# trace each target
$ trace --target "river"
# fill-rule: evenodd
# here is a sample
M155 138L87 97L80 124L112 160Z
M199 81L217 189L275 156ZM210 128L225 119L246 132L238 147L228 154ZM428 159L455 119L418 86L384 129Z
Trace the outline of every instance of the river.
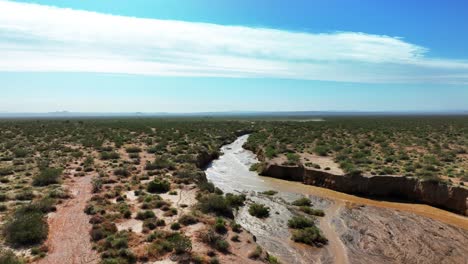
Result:
M255 172L249 170L251 165L258 162L256 155L242 147L248 139L249 135L243 135L231 144L223 146L221 150L223 155L212 163L206 170L207 178L223 191L233 193L239 192L248 194L249 200L265 204L272 209L273 215L265 220L257 219L248 215L246 206L238 212L236 219L242 226L256 236L259 244L267 250L290 263L312 263L311 259L318 263L349 263L346 250L332 223L336 218L341 208L348 203L400 210L413 213L459 227L468 230L468 218L426 205L383 201L376 200L359 197L296 182L287 181L260 176ZM320 219L318 224L323 233L329 240L329 244L322 250L299 245L290 241L290 233L287 227L287 222L292 216L288 203L302 196L307 196L313 200L315 208L325 209L326 216ZM259 194L267 190L274 190L280 192L273 197Z

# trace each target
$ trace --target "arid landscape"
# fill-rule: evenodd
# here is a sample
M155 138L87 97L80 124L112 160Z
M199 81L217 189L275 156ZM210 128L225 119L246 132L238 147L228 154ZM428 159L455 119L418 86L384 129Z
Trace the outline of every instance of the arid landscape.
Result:
M0 264L409 264L468 264L468 48L468 1L340 0L217 0L124 0L114 1L0 0Z
M409 197L369 193L335 192L332 177L327 181L329 185L317 180L324 173L338 177L388 177L380 173L372 173L379 168L390 168L402 174L392 174L400 185L399 178L415 178L424 186L425 182L466 191L467 119L460 117L435 119L417 117L424 125L425 134L408 130L404 124L415 120L407 118L393 118L392 135L383 141L364 136L345 143L341 134L363 133L362 128L369 121L365 118L341 119L327 119L321 122L272 121L259 119L215 120L187 119L139 119L1 120L1 189L2 251L0 259L6 263L231 263L377 263L464 263L468 254L468 219L462 211L448 212L444 206ZM376 127L373 119L373 128L367 128L366 132L375 135L390 128L386 123ZM353 159L359 152L374 157L373 151L379 155L362 163ZM332 128L350 123L361 124L359 129L352 126L329 135ZM343 153L340 144L348 145L346 163L338 163ZM438 134L441 126L454 128L455 133ZM282 137L282 128L289 133L303 133L293 137ZM446 199L468 199L465 191L459 196ZM436 195L441 201L450 195L442 192ZM407 166L417 163L415 172L407 171ZM427 159L435 160L434 168L428 168ZM399 157L401 148L406 148L404 161ZM412 138L403 143L393 137ZM325 148L330 144L330 151L321 151L321 145ZM356 169L350 170L347 163L355 164Z

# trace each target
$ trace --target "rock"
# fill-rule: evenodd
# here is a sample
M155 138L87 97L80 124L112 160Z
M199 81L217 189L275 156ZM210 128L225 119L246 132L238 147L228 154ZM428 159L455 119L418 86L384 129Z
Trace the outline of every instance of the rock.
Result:
M401 176L374 176L352 175L335 175L327 172L306 168L299 166L285 166L274 164L270 164L260 173L263 175L286 180L294 181L298 181L308 185L312 185L350 194L390 198L394 198L423 203L455 212L464 215L468 215L468 189L462 187L450 186L439 182L429 181L424 181L416 178L412 178Z

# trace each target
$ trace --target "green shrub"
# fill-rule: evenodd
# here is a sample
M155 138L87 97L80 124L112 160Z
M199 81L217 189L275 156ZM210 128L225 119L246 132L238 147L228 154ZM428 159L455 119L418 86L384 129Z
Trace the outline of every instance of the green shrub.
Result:
M145 166L145 170L165 169L171 169L171 170L175 168L175 166L173 162L166 158L160 157L162 158L156 159L152 164L151 162L147 162Z
M190 238L186 236L179 233L175 233L173 234L167 238L167 240L175 251L176 254L181 254L189 252L192 250L192 243Z
M231 241L236 242L240 242L240 239L239 235L235 235L231 237Z
M157 228L158 224L158 219L154 218L148 218L150 219L145 219L143 223L143 227L147 228L151 230L153 230Z
M151 193L165 193L169 191L170 189L170 183L166 180L156 180L149 182L147 187L147 191Z
M118 168L114 170L114 175L124 177L129 177L131 174L129 170L125 167L121 168Z
M24 264L25 262L19 259L12 251L8 250L0 249L0 263L3 264Z
M263 252L263 249L259 246L257 246L253 251L248 254L248 256L250 259L254 259L255 260L260 258Z
M293 231L292 240L296 242L317 246L321 246L327 243L328 241L326 238L321 235L320 231L317 227L313 226L314 227L308 227L303 229L295 230Z
M292 204L295 206L310 206L312 204L311 200L305 197L298 199L293 202Z
M186 215L183 215L179 218L178 222L186 226L191 225L198 223L198 219L194 216L189 214L184 214Z
M240 224L237 224L237 223L233 221L232 223L231 221L231 227L233 232L238 233L242 232L242 228Z
M0 176L5 176L14 174L14 172L12 168L10 167L6 167L8 168L0 168Z
M276 195L278 192L274 190L270 190L262 192L262 194L270 196Z
M19 193L15 195L15 199L21 201L26 201L34 199L35 196L32 190L26 189L28 190L24 190Z
M222 195L214 194L209 194L200 198L199 204L199 207L203 213L215 213L216 215L220 215L228 217L232 217L233 214L232 209L227 200Z
M26 149L22 149L18 148L18 149L13 150L13 154L14 154L16 158L23 158L27 156L28 155L28 151Z
M225 197L225 198L227 202L232 208L236 208L236 209L242 206L244 206L244 203L246 199L246 196L243 194L237 195L229 193L227 193Z
M216 234L213 230L210 230L206 232L201 234L201 240L215 249L221 252L228 252L230 246L228 242L220 235Z
M3 231L6 241L14 246L26 246L38 244L42 242L47 238L48 230L48 226L43 213L39 210L31 207L22 207L17 210L14 214L11 219L8 220Z
M198 187L200 190L201 191L206 191L210 193L215 193L216 188L212 182L204 181L202 181L198 183Z
M223 234L227 233L228 230L226 226L226 223L223 218L219 218L219 216L216 220L214 227L215 231L220 234Z
M293 218L288 221L288 226L289 228L298 229L302 229L315 226L314 222L311 220L307 218L300 216L294 216Z
M314 148L314 152L321 156L327 156L329 151L329 148L326 146L322 145L318 145Z
M303 212L310 215L322 217L326 215L325 214L323 210L315 209L311 208L307 206L301 206L300 209Z
M142 150L138 147L128 147L127 149L126 147L126 152L129 153L140 153L141 151Z
M148 211L139 211L137 214L136 219L140 220L144 220L152 218L155 218L156 217L154 212L152 211L146 210Z
M270 264L278 264L282 263L278 260L279 259L275 257L269 254L268 253L266 260L267 263Z
M249 214L258 218L266 218L268 217L271 209L265 206L266 205L260 204L255 203L251 205L250 206L248 210Z
M181 227L180 223L176 222L172 224L171 224L170 228L173 230L179 230Z
M62 173L62 169L60 168L46 168L42 170L41 169L40 173L33 178L33 185L36 186L46 186L51 184L55 184L59 183L59 179Z
M116 152L102 152L100 156L101 156L100 159L103 160L110 160L119 159L120 157L120 155Z

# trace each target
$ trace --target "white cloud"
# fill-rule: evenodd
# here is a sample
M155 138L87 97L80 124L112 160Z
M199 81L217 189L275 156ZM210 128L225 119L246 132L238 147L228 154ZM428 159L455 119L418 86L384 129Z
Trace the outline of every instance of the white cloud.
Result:
M226 26L213 24L125 17L32 4L10 2L0 0L0 71L77 72L92 72L171 76L273 77L278 78L379 83L383 82L410 83L418 82L445 83L468 83L468 62L430 58L426 55L427 49L395 37L352 32L341 32L317 34L240 26Z

